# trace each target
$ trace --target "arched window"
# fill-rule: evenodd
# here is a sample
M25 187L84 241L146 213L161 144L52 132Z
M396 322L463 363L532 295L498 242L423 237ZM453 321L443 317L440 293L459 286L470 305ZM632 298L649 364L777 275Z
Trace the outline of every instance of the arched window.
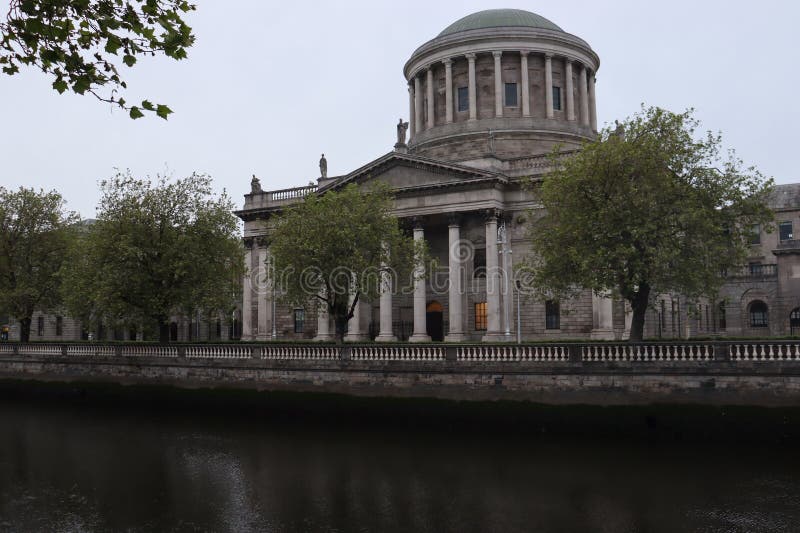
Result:
M792 336L800 334L800 306L792 310L790 314L790 333Z
M750 321L750 327L755 328L764 328L768 327L768 309L767 304L759 300L751 302L749 311Z

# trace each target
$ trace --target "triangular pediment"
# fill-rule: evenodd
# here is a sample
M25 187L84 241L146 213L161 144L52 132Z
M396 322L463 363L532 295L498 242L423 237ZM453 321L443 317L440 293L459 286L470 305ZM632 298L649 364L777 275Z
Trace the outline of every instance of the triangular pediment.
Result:
M501 174L459 164L396 152L392 152L380 157L327 185L322 190L337 189L351 183L364 184L368 182L379 181L386 183L391 189L399 191L456 186L484 181L491 182L499 181L506 182L507 178Z

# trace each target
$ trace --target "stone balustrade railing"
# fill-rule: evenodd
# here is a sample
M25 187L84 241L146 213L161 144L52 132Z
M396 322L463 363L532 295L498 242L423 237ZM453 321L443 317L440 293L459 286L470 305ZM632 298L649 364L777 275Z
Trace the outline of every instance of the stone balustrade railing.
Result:
M644 343L573 343L511 344L349 344L339 345L308 343L175 344L165 345L138 343L117 344L91 343L57 344L53 343L0 343L0 356L35 356L75 358L111 357L243 360L294 360L425 363L433 362L470 363L528 363L580 365L602 363L609 364L628 363L632 364L665 363L691 364L713 362L722 362L747 364L765 362L800 362L800 341L763 341L676 342Z

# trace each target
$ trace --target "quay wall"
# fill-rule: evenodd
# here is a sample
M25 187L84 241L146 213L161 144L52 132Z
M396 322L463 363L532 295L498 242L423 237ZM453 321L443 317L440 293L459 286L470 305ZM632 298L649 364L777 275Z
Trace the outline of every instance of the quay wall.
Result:
M413 397L470 401L513 400L548 404L615 405L688 404L772 406L800 406L800 343L766 341L762 343L701 343L666 345L584 344L533 346L486 345L358 346L249 344L184 346L73 344L0 344L0 380L163 385L179 388L208 388L330 393L372 397Z

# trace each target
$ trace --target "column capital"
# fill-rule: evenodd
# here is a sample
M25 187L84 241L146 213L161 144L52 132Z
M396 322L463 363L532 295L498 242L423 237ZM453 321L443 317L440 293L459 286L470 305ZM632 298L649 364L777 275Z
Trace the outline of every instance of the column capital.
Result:
M550 62L551 60L552 62L553 54L551 53L545 53L544 56L546 61Z
M423 230L424 228L424 217L418 216L413 216L415 217L411 217L411 227L415 230Z
M270 237L266 236L260 236L255 238L256 243L259 247L264 248L268 248L270 245L272 240Z
M243 241L245 248L249 250L253 248L255 244L255 238L253 237L246 237L242 239L244 240Z
M495 208L491 208L483 211L483 215L485 224L493 222L497 222L497 221L502 215L502 210Z
M530 53L530 51L528 50L520 50L519 52L522 57L527 57Z
M451 212L453 213L448 213L447 218L449 227L460 227L463 218L461 212Z
M467 53L464 55L468 61L473 62L475 61L476 55L475 53Z
M502 55L503 52L501 51L493 51L492 54L495 59L499 59Z
M447 67L449 67L451 66L453 62L452 58L446 58L442 60L441 63Z

